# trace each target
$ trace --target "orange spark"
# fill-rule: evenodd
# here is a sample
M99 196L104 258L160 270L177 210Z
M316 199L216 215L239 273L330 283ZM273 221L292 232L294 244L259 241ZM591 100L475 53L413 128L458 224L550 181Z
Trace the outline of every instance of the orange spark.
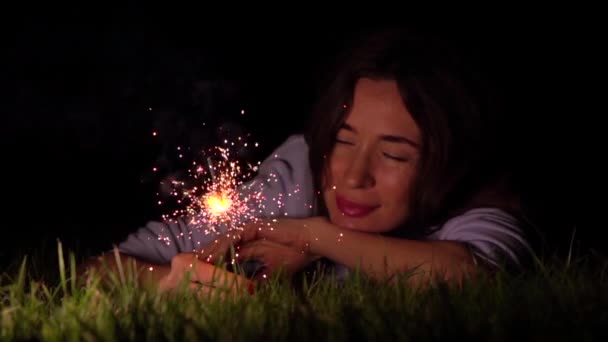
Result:
M219 194L214 194L207 197L205 202L208 209L211 214L216 215L220 215L223 213L227 212L230 208L232 204L232 200L228 197L226 193L221 193Z

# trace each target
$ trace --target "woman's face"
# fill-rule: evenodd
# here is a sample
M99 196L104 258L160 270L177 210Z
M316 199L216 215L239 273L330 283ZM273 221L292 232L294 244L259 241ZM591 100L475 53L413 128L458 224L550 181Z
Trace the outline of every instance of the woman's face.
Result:
M323 194L331 222L341 227L366 232L387 232L396 228L408 217L409 195L419 154L420 132L418 127L402 101L396 81L390 80L374 80L362 78L358 81L355 88L353 104L343 126L338 131L334 147L329 157L329 173L326 178Z

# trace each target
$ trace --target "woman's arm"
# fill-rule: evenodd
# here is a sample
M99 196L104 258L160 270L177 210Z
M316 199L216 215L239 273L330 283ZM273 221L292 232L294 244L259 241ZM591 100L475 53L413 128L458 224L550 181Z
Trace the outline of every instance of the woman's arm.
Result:
M157 285L158 281L169 272L172 258L180 253L193 251L196 247L213 240L211 236L205 236L203 232L191 228L183 217L173 222L161 222L151 221L131 234L116 246L116 251L110 250L91 258L79 265L77 273L81 277L85 277L94 271L105 282L110 280L110 274L120 275L120 270L116 257L117 253L125 276L130 268L134 267L135 274L140 285Z
M386 280L390 279L399 272L415 271L411 279L414 282L431 280L438 276L443 279L460 281L464 275L476 272L475 261L464 243L453 241L421 241L387 237L381 235L342 229L326 221L326 224L311 226L310 235L310 253L324 256L351 269L359 268L364 273L378 280Z
M339 228L323 217L301 219L288 219L261 221L247 225L232 238L219 238L214 252L225 251L231 243L239 244L239 259L256 258L265 263L270 260L281 260L281 263L270 262L273 264L300 264L297 259L310 260L320 257L325 257L352 270L358 268L365 274L378 280L390 280L398 273L413 271L410 280L414 282L433 280L438 276L446 280L461 280L463 276L477 272L476 262L468 247L468 242L452 240L421 241L387 237L382 235L355 231ZM277 248L262 246L268 242L283 245L293 249L298 258L293 257L289 258Z
M119 277L121 267L126 276L130 270L134 271L139 284L146 287L151 286L157 286L160 280L170 272L170 264L158 264L147 262L137 258L121 253L106 252L98 256L93 257L79 265L77 272L78 278L86 278L95 275L101 277L102 281L107 282L110 280L109 275L112 273ZM120 269L117 260L117 254L120 265Z

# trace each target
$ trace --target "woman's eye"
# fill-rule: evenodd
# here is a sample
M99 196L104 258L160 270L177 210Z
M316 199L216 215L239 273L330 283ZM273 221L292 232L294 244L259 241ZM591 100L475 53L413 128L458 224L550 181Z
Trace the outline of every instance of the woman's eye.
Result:
M349 141L336 138L335 141L336 143L349 145L353 145L355 144Z
M410 159L406 158L394 156L386 153L383 153L385 157L386 157L393 160L400 162L406 162Z

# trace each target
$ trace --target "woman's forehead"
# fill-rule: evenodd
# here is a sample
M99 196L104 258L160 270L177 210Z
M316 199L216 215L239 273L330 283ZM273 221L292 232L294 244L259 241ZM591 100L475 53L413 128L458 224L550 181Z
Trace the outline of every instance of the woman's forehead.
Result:
M418 127L412 116L406 108L400 93L396 82L392 80L381 80L361 79L356 84L352 107L347 115L344 122L356 132L367 132L377 134L405 135L412 139L418 140L420 135Z

